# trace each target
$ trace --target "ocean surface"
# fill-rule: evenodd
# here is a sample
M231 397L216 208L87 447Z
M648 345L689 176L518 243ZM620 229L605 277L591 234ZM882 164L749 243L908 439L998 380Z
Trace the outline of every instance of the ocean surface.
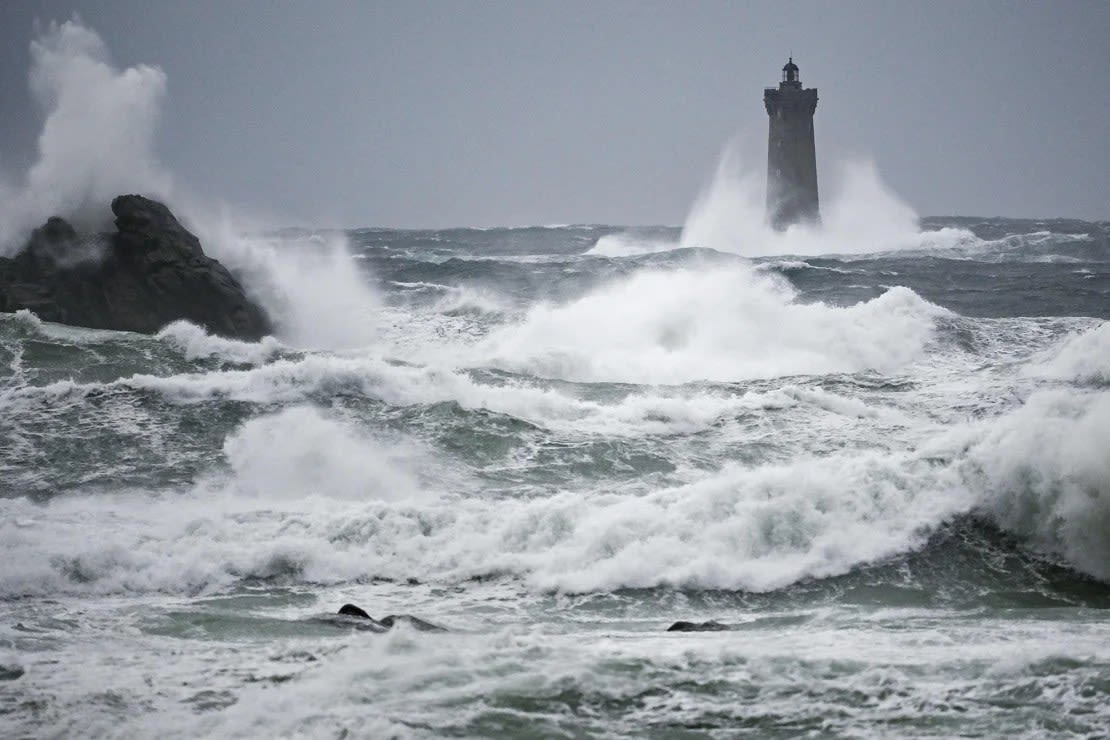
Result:
M253 345L217 338L181 322L151 337L46 324L30 314L0 315L0 735L7 737L877 737L1110 737L1110 223L933 217L907 238L823 245L820 235L763 249L758 259L704 246L678 229L587 226L419 231L290 229L205 247L238 270L279 321L278 336ZM449 629L433 635L402 626L377 635L334 613L348 601L376 616L410 613ZM734 630L699 633L666 632L673 621L720 621Z

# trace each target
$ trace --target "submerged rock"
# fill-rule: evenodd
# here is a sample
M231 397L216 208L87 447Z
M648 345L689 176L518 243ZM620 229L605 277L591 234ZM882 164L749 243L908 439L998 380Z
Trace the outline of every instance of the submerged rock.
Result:
M15 680L24 675L24 668L20 665L13 663L0 663L0 681L8 681Z
M337 614L369 621L381 629L375 631L385 631L399 624L403 623L419 631L436 632L446 632L447 629L411 615L389 615L380 620L376 620L359 607L352 604L344 604Z
M411 615L403 614L401 615L389 615L380 620L380 623L390 628L399 624L406 624L412 628L419 631L432 632L444 632L449 631L445 628L434 624Z
M111 202L117 230L115 234L79 235L65 219L54 217L34 231L25 249L13 258L0 258L0 311L29 310L43 320L90 328L154 333L172 321L184 319L225 337L255 341L273 331L265 312L247 297L243 287L221 263L205 255L198 239L183 227L164 204L138 195L121 195Z
M666 631L685 632L720 631L728 631L734 627L711 620L699 623L684 621L678 621L672 624Z

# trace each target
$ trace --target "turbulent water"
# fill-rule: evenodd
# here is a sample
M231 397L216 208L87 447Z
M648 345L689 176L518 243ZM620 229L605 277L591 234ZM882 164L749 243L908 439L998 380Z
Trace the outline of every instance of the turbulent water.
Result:
M238 269L280 322L279 337L250 345L211 337L184 323L153 337L55 326L24 312L0 318L0 726L11 736L728 737L1107 736L1110 726L1110 224L928 218L909 243L868 242L828 251L815 236L806 254L751 259L707 248L677 230L579 226L487 230L279 232L218 255ZM371 634L332 614L347 601L377 615L413 613L451 632ZM714 619L736 627L724 633L666 633L672 621Z

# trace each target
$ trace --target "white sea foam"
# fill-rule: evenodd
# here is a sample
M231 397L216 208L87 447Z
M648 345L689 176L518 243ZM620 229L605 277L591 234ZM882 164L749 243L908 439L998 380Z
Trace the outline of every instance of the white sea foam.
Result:
M1102 322L1098 326L1070 336L1056 346L1042 353L1037 360L1024 368L1024 373L1029 376L1071 381L1093 384L1110 384L1110 322Z
M0 500L0 554L13 566L0 575L0 593L166 591L174 593L223 588L245 576L293 578L328 584L378 576L452 582L494 574L514 575L532 589L583 592L654 586L763 590L779 588L806 577L826 577L921 546L930 533L957 514L978 511L1038 547L1101 579L1110 578L1105 532L1110 525L1110 471L1104 451L1110 442L1110 394L1053 391L1035 394L1017 411L950 430L918 452L844 450L821 456L796 455L787 462L749 466L729 464L683 485L572 490L536 499L489 499L478 483L428 474L428 459L414 448L376 442L347 422L312 409L296 408L248 421L223 446L229 473L202 482L194 489L163 495L141 492L63 497L40 506L21 499ZM628 412L636 419L658 412L660 402L631 397L610 411L607 423ZM816 399L843 413L867 413L869 409L826 397ZM699 404L673 403L671 407L695 415ZM723 406L704 399L708 411L700 424ZM95 539L79 536L91 527L101 534ZM740 397L734 405L766 400Z
M935 318L947 313L905 288L894 288L877 299L846 308L796 303L790 286L740 265L658 271L648 270L603 286L579 299L563 305L539 305L531 308L522 322L495 330L474 352L502 367L550 377L574 380L673 383L702 379L731 381L751 378L868 370L893 372L916 359L932 333Z
M512 308L503 297L492 290L467 286L447 287L433 306L433 310L438 313L449 314L485 314L496 315L510 312Z
M30 334L35 334L40 333L43 329L43 322L33 313L26 309L21 309L13 314L10 319L3 316L3 320L9 321L23 332Z
M986 434L970 447L963 474L980 493L982 507L1001 526L1050 553L1060 556L1086 573L1110 581L1110 454L1110 393L1056 390L1034 393L1022 407L990 424Z
M282 345L272 336L266 337L258 342L246 342L234 340L210 334L201 327L186 321L174 321L158 332L157 337L181 349L187 359L191 360L201 358L214 357L230 362L255 365L262 364L271 359L282 349Z
M264 404L305 402L320 394L343 389L353 390L396 406L453 402L464 408L486 410L510 416L554 431L627 437L699 432L722 420L755 411L802 406L850 418L905 421L900 412L819 389L788 385L767 392L714 390L676 387L646 388L604 401L578 397L572 388L549 387L526 380L489 384L450 368L398 364L371 356L341 357L322 355L278 359L264 363L250 352L255 345L233 343L225 349L217 338L214 347L207 344L208 335L198 332L203 352L215 351L224 360L259 365L251 368L162 376L136 375L106 384L79 384L69 379L37 387L11 389L0 394L0 403L13 415L22 406L36 408L39 403L79 403L89 393L115 387L157 392L170 403L190 404L220 399Z
M694 202L688 215L678 244L639 239L632 233L603 236L589 253L604 256L626 256L667 250L679 247L703 247L750 257L778 255L866 254L908 249L948 249L976 244L980 241L968 231L951 228L921 231L917 214L884 185L872 161L848 161L834 167L831 192L822 199L822 225L796 224L781 232L771 228L765 219L764 172L749 167L741 160L738 142L734 140L725 147L713 177Z
M835 736L878 737L890 722L924 735L956 713L959 726L1015 737L1040 724L1047 706L1064 734L1097 735L1110 719L1110 710L1096 686L1109 655L1104 627L1095 616L1068 621L1066 641L1043 619L961 620L956 633L938 626L937 611L808 609L797 614L802 624L753 625L727 634L665 634L658 631L666 619L661 615L600 629L584 620L569 630L543 625L496 628L490 622L521 619L518 599L490 599L478 629L443 635L415 634L400 627L382 635L358 634L272 638L196 639L207 631L199 625L187 637L150 635L108 624L90 625L89 609L81 609L81 639L56 641L60 647L21 656L29 672L7 690L13 698L47 696L68 711L42 714L26 708L7 716L19 734L160 737L312 737L355 736L394 738L490 735L489 727L555 735L637 737L643 729L719 721L722 716L789 727L812 727ZM440 597L434 613L458 616L457 603ZM998 695L1018 691L1028 700L999 707ZM170 622L156 605L126 612L154 612L159 623ZM338 603L341 591L320 588L322 598ZM296 618L283 621L286 629L313 629ZM241 629L253 628L249 615L232 618ZM68 670L53 670L61 660Z
M393 516L413 516L410 507L430 500L417 481L416 471L428 467L417 445L380 442L369 437L348 422L325 415L316 409L295 407L247 422L225 441L224 454L231 474L202 480L192 490L164 494L141 491L59 498L42 507L18 498L0 501L4 514L0 529L0 548L11 567L0 580L0 591L10 594L49 592L55 590L182 592L224 586L243 576L300 575L327 582L362 572L361 557L324 530L342 527L347 515L371 516L388 501L402 501ZM89 522L96 522L97 538L86 537ZM347 564L324 557L329 551ZM324 571L339 567L331 576Z
M646 239L642 236L625 232L603 235L586 254L604 257L626 257L671 250L678 246L673 242L656 239Z
M438 283L422 281L411 282L399 281L390 281L390 284L407 289L421 291L425 290L438 291L446 291L451 290L453 286Z
M409 501L423 497L423 492L413 474L415 449L390 448L367 437L354 425L328 418L312 407L292 407L272 415L249 421L224 443L224 453L235 476L238 492L253 494L269 502L278 500L317 496L354 500L386 500Z
M311 409L295 408L246 422L223 446L230 474L201 483L195 490L163 495L142 492L64 497L40 507L19 499L1 501L0 548L14 566L0 580L0 593L163 591L174 593L223 588L243 577L292 577L326 584L377 576L457 581L479 575L514 574L534 588L579 591L659 585L763 590L784 585L802 577L829 575L918 545L931 527L968 505L961 491L939 479L932 465L904 455L846 453L752 468L731 465L694 483L642 494L635 491L570 491L536 500L493 500L480 496L451 496L449 502L427 497L415 471L428 467L418 455L368 439L348 424ZM611 412L611 416L657 414L660 402L633 397ZM793 393L779 399L740 397L733 404L789 403L806 394ZM672 402L668 411L689 415L698 413L699 403ZM723 406L707 398L700 403L707 418ZM95 540L77 535L91 526L101 533Z
M641 496L612 493L566 493L531 501L453 500L450 506L385 501L363 491L383 491L375 465L339 460L327 450L336 437L311 428L303 432L290 423L285 429L309 450L291 456L298 463L312 463L316 454L321 467L286 464L266 445L277 440L265 426L241 433L228 449L236 475L220 488L164 497L146 494L78 497L55 500L41 508L20 500L4 500L0 542L9 567L0 578L3 594L75 592L157 591L184 592L224 587L240 578L282 576L327 583L378 576L458 581L481 575L508 573L521 577L534 588L585 591L659 585L770 590L804 577L842 573L858 563L902 552L919 544L928 529L965 505L956 489L938 489L928 467L887 455L867 454L748 469L730 467L702 481ZM333 484L329 477L336 472L358 484ZM91 526L100 534L94 539L78 536ZM247 446L256 456L245 461Z

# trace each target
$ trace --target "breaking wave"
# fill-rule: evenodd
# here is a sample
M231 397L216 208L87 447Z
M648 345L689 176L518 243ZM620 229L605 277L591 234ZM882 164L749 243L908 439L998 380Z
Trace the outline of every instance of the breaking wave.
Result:
M4 499L0 538L9 567L0 581L2 594L137 591L190 592L224 588L244 578L287 578L324 584L379 577L457 582L479 577L512 576L534 589L579 592L659 586L760 591L783 588L802 579L827 577L920 548L952 518L977 512L1037 550L1107 581L1110 469L1104 452L1110 440L1110 401L1105 394L1063 389L1036 393L1024 405L997 418L971 423L938 435L918 452L849 451L752 466L729 464L690 483L647 490L571 490L538 499L492 499L439 488L444 481L427 477L427 459L417 446L373 440L349 422L310 408L296 407L247 421L225 441L226 472L177 493L127 492L58 498L40 506L23 499ZM79 535L92 527L102 534L93 540Z
M869 161L851 161L841 164L834 173L832 195L823 199L821 226L797 224L779 232L766 223L763 174L745 166L740 157L738 143L734 140L725 147L713 176L691 207L678 243L645 238L633 232L602 236L588 253L599 256L622 257L681 248L702 247L749 257L788 255L838 255L882 253L901 250L942 250L973 245L981 242L971 232L958 228L921 229L917 214L884 185L874 164Z
M101 36L75 18L60 24L52 23L31 44L30 87L45 116L38 142L38 158L19 183L0 189L0 255L16 253L24 244L28 233L51 216L63 216L84 232L104 229L111 223L110 201L118 194L136 192L165 201L185 225L198 234L208 254L222 261L244 281L247 291L269 311L283 340L298 347L331 349L363 346L374 339L373 311L379 302L350 257L346 235L272 237L244 233L248 220L179 188L157 158L155 140L167 78L161 68L141 65L121 69L113 65Z
M663 271L643 270L629 278L609 283L580 299L561 305L537 305L520 322L494 331L475 351L500 367L545 377L594 382L678 383L696 380L736 381L749 378L873 370L892 372L916 359L932 335L935 319L948 313L905 288L893 288L875 300L848 307L798 303L789 285L739 265Z

